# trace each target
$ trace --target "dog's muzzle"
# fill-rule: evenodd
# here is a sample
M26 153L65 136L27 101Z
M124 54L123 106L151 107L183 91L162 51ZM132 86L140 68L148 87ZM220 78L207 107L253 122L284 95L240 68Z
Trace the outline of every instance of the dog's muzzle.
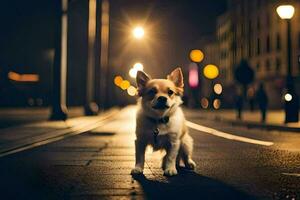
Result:
M167 109L171 106L167 105L167 98L163 96L159 96L157 99L156 104L152 107L155 109L162 110Z

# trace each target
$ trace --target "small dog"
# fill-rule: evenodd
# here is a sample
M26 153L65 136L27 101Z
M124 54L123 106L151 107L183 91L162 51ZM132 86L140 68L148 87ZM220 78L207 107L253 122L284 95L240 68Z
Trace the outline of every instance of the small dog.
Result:
M136 158L135 168L131 170L131 175L143 173L145 158L145 151L147 146L151 145L154 150L165 150L167 155L163 158L162 167L166 176L172 176L177 174L176 166L179 166L180 160L182 159L187 169L194 169L196 165L192 158L193 144L193 140L188 133L188 129L185 123L185 118L182 110L180 106L182 103L181 97L183 94L184 85L182 72L180 68L177 68L168 75L166 79L151 79L148 75L141 71L138 71L136 80L138 88L138 95L141 97L139 102L136 120L136 138L135 142Z

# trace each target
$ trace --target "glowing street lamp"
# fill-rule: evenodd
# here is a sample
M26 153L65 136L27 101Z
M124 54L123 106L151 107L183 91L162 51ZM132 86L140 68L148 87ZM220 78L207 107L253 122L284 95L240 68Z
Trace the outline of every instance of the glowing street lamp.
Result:
M285 95L285 123L292 122L298 122L299 120L299 107L297 98L298 99L297 95L294 90L294 85L291 70L292 72L292 59L291 32L291 19L294 15L295 9L292 5L281 5L277 7L276 11L280 18L285 20L287 24L287 68L286 87L288 94Z
M291 5L281 5L279 6L278 6L276 10L277 12L277 13L281 19L291 19L293 17L295 10L293 6Z
M136 26L133 30L133 35L136 39L140 39L143 38L144 34L145 33L143 28L139 26L137 28Z

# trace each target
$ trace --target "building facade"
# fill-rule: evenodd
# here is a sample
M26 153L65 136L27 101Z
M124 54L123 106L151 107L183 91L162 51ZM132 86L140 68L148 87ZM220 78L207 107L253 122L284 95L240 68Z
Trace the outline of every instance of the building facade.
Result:
M230 0L228 3L228 11L218 18L216 33L219 50L219 64L221 71L224 75L224 84L228 85L234 83L234 67L238 65L242 59L246 59L255 72L256 78L254 85L262 82L265 84L269 98L275 99L270 102L270 107L279 109L282 105L282 95L285 85L285 77L287 74L287 23L278 16L276 10L281 1L271 0ZM292 75L296 80L300 75L300 64L299 60L300 50L300 2L295 0L290 2L295 6L295 13L291 21L292 55Z

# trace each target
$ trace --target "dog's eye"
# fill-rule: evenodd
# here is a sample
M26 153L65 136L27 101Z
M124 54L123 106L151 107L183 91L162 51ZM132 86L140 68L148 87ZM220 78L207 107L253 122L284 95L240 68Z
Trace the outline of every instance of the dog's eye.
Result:
M155 95L157 93L157 89L155 88L153 88L149 90L148 93L148 94L153 95Z
M170 96L174 94L174 91L170 90L168 90L168 93Z

